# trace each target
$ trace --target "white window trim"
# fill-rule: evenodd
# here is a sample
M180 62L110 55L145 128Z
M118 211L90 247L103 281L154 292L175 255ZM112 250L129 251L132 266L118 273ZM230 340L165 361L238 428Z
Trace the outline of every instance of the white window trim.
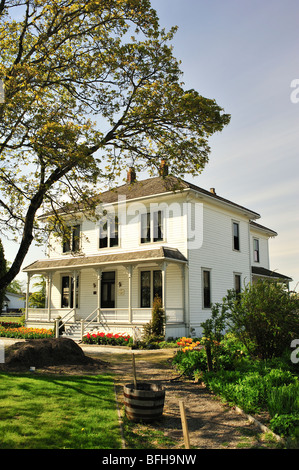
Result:
M104 269L102 272L102 274L106 272L115 272L115 305L114 309L116 309L118 308L118 286L119 278L118 269L111 267L111 269L109 268ZM108 308L102 307L100 307L102 311L108 310ZM101 281L101 287L100 287L102 290L102 278ZM113 311L113 308L111 308L112 309ZM101 250L103 250L102 248Z
M153 303L153 296L154 288L153 290L154 285L153 280L153 272L156 271L162 271L161 267L157 266L146 266L138 268L138 297L137 302L138 308L145 309L152 309ZM150 306L148 307L141 307L141 272L145 272L143 271L150 271ZM162 297L163 295L163 280L162 282Z
M161 243L166 242L166 225L165 214L165 210L159 208L154 210L149 210L145 212L140 213L139 218L139 245L141 246L145 245ZM141 243L142 233L142 216L148 214L150 214L150 241L142 242ZM161 240L154 241L154 214L160 212L161 212L161 222L163 237Z
M234 272L233 275L233 288L235 291L235 277L238 276L240 277L240 291L242 291L242 279L243 281L242 273L238 272Z
M80 308L80 289L81 281L79 271L76 276L76 277L78 280L78 289L76 289L76 291L78 298L78 308L76 305L76 299L74 299L75 301L75 307L73 304L73 307L67 306L69 307L59 307L62 309L72 309L76 308L78 311ZM71 279L73 278L73 274L70 272L64 272L60 274L60 306L62 303L62 281L63 277L69 277L70 281L70 283L72 282Z
M80 223L76 224L74 224L68 225L68 228L72 230L70 240L70 250L64 251L63 247L64 243L63 236L62 237L62 248L61 246L62 255L67 255L67 254L80 252L80 251L82 247L82 224ZM72 248L73 244L73 228L79 226L79 233L80 231L79 240L79 249L74 251Z
M232 220L232 250L235 252L241 252L241 238L240 233L241 235L240 226L240 221L236 220ZM234 246L234 224L237 224L238 226L238 233L239 245L239 249L236 249Z
M106 247L101 248L100 245L101 228L101 224L100 222L98 223L97 238L97 250L101 252L105 250L108 250L121 248L121 227L120 220L117 214L111 213L112 214L107 213L106 218L107 216L107 234L108 246ZM112 217L117 217L118 219L118 244L114 246L110 246L110 236L111 228L110 221Z
M253 262L256 263L260 264L260 239L257 237L253 237ZM257 262L255 259L255 241L259 242L258 243L258 258L259 258Z

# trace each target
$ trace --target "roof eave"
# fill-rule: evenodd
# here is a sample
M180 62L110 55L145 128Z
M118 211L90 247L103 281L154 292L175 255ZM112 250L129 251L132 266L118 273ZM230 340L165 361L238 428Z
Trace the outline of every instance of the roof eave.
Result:
M192 188L188 188L191 192L195 193L197 198L202 199L207 199L208 201L212 201L217 204L221 206L229 207L232 210L241 213L247 217L251 219L257 219L261 218L261 215L251 210L241 206L239 206L232 202L219 199L213 195L211 192L211 195L202 193Z

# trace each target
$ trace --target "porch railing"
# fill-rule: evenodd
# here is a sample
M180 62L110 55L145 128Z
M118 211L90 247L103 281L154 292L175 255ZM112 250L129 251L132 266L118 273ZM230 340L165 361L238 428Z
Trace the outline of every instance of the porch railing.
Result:
M50 316L50 321L56 320L59 316L61 321L64 325L68 322L74 322L77 320L83 320L85 331L93 322L104 323L130 323L129 318L129 308L122 308L100 309L97 308L86 317L80 319L80 313L74 309L69 310L63 309L51 309ZM151 308L131 308L132 319L132 323L146 323L151 320L152 312ZM183 308L166 308L166 318L167 324L176 323L182 323L184 320L184 312ZM49 313L48 309L28 308L28 320L41 321L49 321L48 317Z
M31 320L36 320L45 321L49 320L49 312L47 308L29 308L28 311L28 319ZM56 309L52 308L50 312L50 321L52 321L58 318L59 317L63 317L71 311L74 311L74 309L70 310L66 310L65 308L60 308ZM74 320L75 322L75 317Z

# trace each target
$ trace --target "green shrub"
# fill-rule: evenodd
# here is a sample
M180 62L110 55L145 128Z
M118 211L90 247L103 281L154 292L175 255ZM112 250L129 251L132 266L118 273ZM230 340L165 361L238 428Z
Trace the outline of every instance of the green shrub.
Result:
M164 341L165 337L164 329L165 325L165 314L164 310L162 306L162 301L160 297L156 296L153 301L152 314L152 320L143 326L143 331L142 340L143 341L139 342L141 347L143 343L148 344L158 343L159 342Z
M2 327L7 329L8 328L19 328L23 325L22 324L21 322L13 322L1 321L0 323L0 327L1 325Z
M290 346L292 339L299 337L299 323L298 319L299 305L299 299L291 294L282 283L264 280L260 280L255 283L247 286L238 296L234 291L230 291L224 300L224 304L229 311L230 325L231 328L247 347L253 357L257 357L263 359L275 357L280 357L284 352Z
M241 407L246 413L253 414L268 410L271 418L270 426L273 431L286 436L299 437L299 380L297 374L287 368L292 366L284 357L274 358L263 360L252 360L243 345L233 334L229 333L224 338L213 350L213 371L207 371L206 349L179 350L171 361L176 368L187 376L202 380L212 392L220 396L229 403Z
M299 382L276 386L267 392L267 407L269 412L272 417L276 415L286 415L294 413L299 413Z
M233 334L227 334L219 344L217 341L210 341L213 370L234 370L238 364L238 366L248 359L248 355L244 346ZM205 349L182 352L182 350L178 351L173 360L173 364L182 372L191 377L196 370L205 371L207 370L207 353ZM193 341L199 340L201 338L193 338ZM200 344L204 343L201 339Z
M273 432L283 433L286 436L297 436L298 431L299 409L299 380L288 371L260 367L260 371L255 370L251 372L231 371L205 372L202 376L205 383L213 392L222 397L230 403L239 406L246 412L252 414L265 410L269 411L271 417L270 426Z
M283 437L292 436L299 439L299 413L293 414L289 414L281 415L277 414L271 419L270 424L272 431L278 434Z
M152 316L152 334L158 337L161 336L164 336L165 314L164 310L162 306L162 301L160 297L156 296L153 301Z
M194 377L194 373L199 370L203 371L207 370L207 363L206 354L204 350L197 350L182 352L184 351L179 350L175 355L171 363L182 373L189 377Z
M249 375L236 371L221 371L217 372L210 372L204 373L203 378L206 385L215 393L223 398L230 403L240 406L246 413L254 413L260 411L264 403L265 395L264 389L260 379L259 374L255 372Z

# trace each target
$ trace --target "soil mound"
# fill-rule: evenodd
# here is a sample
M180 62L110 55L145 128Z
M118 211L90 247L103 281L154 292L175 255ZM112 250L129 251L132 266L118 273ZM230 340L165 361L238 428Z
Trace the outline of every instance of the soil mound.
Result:
M8 369L27 369L32 366L38 368L46 366L67 365L89 365L94 363L94 359L86 356L81 348L72 340L68 338L49 338L45 339L40 339L28 340L24 342L19 342L12 345L5 350L5 363L1 368Z

